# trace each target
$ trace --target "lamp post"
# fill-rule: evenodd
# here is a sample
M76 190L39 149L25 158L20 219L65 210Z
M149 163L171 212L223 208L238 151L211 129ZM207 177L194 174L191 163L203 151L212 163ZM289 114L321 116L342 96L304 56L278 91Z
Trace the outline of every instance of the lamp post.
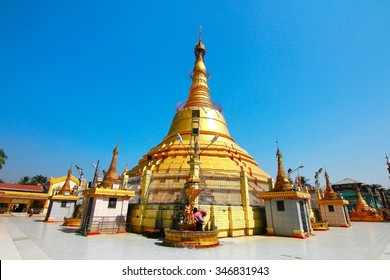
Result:
M95 169L95 171L92 183L91 188L95 188L96 186L94 185L98 182L97 181L99 173L99 162L100 162L98 159L97 164L92 163L92 165Z
M386 160L387 168L389 175L389 180L390 178L390 164L389 159L386 153Z
M194 222L192 213L195 204L198 204L198 197L203 190L198 188L201 182L200 177L200 156L208 147L216 142L220 135L215 135L211 141L206 147L201 150L199 145L200 125L199 121L200 115L200 110L192 110L191 137L189 146L187 147L183 142L182 136L177 132L176 136L179 142L187 151L190 157L188 163L190 166L190 172L189 176L186 181L185 186L185 192L189 200L189 204L186 208L186 222L190 224Z
M319 177L320 173L324 170L321 168L316 172L315 173L315 177L314 175L315 181L315 188L318 189L320 188Z
M83 178L84 172L83 174L83 169L77 165L75 165L76 168L79 174L79 183L77 187L74 192L75 192L76 195L78 195L78 193L81 188Z
M292 181L291 177L290 177L292 173L293 173L298 170L302 168L305 168L303 167L305 166L301 165L299 166L293 170L290 168L288 170L288 178L291 182Z

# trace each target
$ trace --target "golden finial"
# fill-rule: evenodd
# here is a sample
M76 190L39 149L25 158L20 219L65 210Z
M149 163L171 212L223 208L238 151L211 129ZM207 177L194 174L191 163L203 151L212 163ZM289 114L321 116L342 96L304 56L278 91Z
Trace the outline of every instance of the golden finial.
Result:
M117 156L119 152L118 144L117 143L113 151L113 154L110 166L108 170L104 175L104 176L103 180L99 186L99 187L104 188L112 188L114 184L117 184L119 180L118 181L118 176L116 170L116 162Z
M293 186L286 175L283 164L282 159L282 154L280 151L279 146L278 145L276 156L277 154L278 162L278 171L275 184L274 191L286 191L293 190Z
M204 60L205 52L206 54L206 49L202 41L202 26L200 26L199 37L198 41L195 47L194 52L195 56L197 61L202 61ZM204 68L205 70L205 67Z
M214 108L213 104L209 95L210 91L207 84L208 77L208 73L204 62L204 58L206 53L206 49L202 41L202 26L199 33L199 39L194 49L195 58L195 62L192 73L192 84L190 88L190 94L184 107L185 108L196 106L201 106Z
M330 182L329 177L329 176L326 170L325 169L325 174L324 174L326 182L326 187L325 194L324 198L327 199L339 199L339 198L336 193L333 189Z
M59 192L60 195L69 195L71 190L70 183L70 181L72 173L72 163L68 171L66 179L64 184Z

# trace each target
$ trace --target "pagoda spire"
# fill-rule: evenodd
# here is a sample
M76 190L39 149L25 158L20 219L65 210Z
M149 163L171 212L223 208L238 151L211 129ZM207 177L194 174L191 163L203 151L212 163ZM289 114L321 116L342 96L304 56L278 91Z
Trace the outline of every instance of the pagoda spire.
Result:
M71 191L70 182L71 177L72 173L72 167L70 167L68 171L66 179L64 184L60 190L59 193L61 195L69 195Z
M293 186L291 182L289 180L285 172L282 160L282 154L279 149L279 147L278 146L276 155L278 159L278 171L275 184L274 191L288 191L293 190Z
M112 189L113 185L118 183L118 176L116 170L116 162L118 153L119 153L118 145L117 143L113 151L113 154L110 166L108 170L105 174L103 180L100 184L99 187L101 188L105 188Z
M340 199L337 194L333 189L331 185L327 171L326 170L324 175L326 180L326 187L324 199L331 199L335 200L336 199Z
M197 43L194 48L195 62L194 67L192 73L192 84L189 90L190 91L189 96L185 105L184 108L192 107L196 106L208 107L214 108L213 104L209 95L210 91L207 84L208 78L208 73L205 64L204 59L206 52L205 46L202 41L202 27L200 27L199 38Z

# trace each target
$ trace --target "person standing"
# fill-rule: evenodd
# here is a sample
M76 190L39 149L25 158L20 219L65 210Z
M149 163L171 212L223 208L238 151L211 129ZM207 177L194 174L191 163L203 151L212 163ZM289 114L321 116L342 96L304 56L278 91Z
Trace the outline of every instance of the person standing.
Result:
M193 210L194 214L194 218L196 223L196 229L197 231L201 231L203 230L202 228L204 221L203 216L201 211L198 211L198 210L195 206Z

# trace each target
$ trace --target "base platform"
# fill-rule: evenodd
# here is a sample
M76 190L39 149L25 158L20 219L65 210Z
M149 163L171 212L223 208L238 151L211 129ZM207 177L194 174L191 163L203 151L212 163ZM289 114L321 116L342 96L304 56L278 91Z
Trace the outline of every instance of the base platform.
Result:
M329 230L329 226L328 223L324 222L315 222L311 224L313 225L312 226L313 230L322 231Z
M192 248L205 248L214 247L219 245L218 234L218 230L210 231L186 231L170 229L165 229L164 231L165 235L163 245L167 246L183 248L183 247Z

